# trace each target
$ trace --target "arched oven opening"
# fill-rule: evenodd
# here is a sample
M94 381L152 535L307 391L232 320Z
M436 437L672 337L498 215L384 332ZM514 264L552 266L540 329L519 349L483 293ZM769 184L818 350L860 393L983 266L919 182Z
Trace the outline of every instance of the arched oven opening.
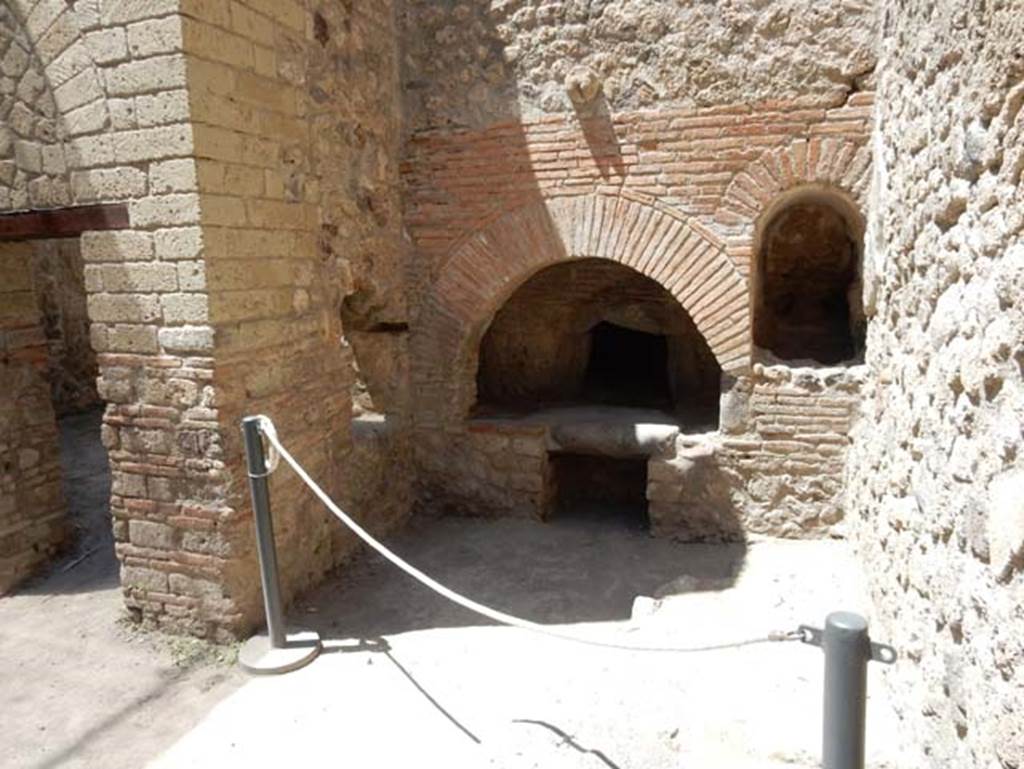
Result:
M688 431L716 430L722 371L705 340L679 302L657 282L621 264L601 259L582 259L546 267L523 284L496 314L481 343L477 376L477 402L473 415L526 414L554 408L587 407L621 414L623 409L654 411Z

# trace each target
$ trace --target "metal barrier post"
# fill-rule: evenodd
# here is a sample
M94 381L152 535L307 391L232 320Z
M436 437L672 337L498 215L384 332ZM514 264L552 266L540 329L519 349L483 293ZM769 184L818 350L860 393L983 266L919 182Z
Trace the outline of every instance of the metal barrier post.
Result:
M303 631L287 632L284 620L267 477L268 471L262 438L260 432L260 416L250 416L242 421L250 490L253 506L260 573L266 617L267 632L255 635L245 642L239 652L239 664L250 673L261 674L290 672L309 663L318 655L321 648L319 636L315 632Z
M822 647L825 655L822 769L864 769L867 684L867 663L874 660L891 665L896 659L896 652L891 646L870 642L867 620L860 615L848 612L833 612L827 616L823 630L801 625L804 642Z
M834 612L826 618L823 637L823 647L825 659L823 754L823 769L864 769L867 675L867 664L870 658L870 644L866 619L856 614L845 612Z
M279 648L285 645L285 630L280 592L273 525L271 516L265 452L261 437L258 417L247 417L242 422L251 497L253 506L258 554L268 633L272 646Z

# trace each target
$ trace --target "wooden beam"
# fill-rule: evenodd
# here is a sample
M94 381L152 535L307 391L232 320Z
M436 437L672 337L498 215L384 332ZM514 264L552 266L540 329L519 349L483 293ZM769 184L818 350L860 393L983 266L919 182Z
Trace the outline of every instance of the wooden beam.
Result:
M51 209L23 211L0 214L0 241L78 237L83 231L122 229L129 227L128 211L126 204L98 204Z

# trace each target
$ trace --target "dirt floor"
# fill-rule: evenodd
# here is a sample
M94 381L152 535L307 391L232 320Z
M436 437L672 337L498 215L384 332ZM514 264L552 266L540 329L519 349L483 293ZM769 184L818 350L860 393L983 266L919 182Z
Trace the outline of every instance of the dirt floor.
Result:
M363 557L292 610L292 621L320 631L326 652L306 669L285 676L249 680L230 661L232 650L141 634L122 625L116 566L106 525L103 453L88 437L98 422L93 414L62 424L74 462L70 499L85 529L77 551L16 595L0 600L0 675L5 697L0 763L3 767L156 767L293 766L302 763L367 767L587 767L719 769L816 767L819 748L822 664L821 651L795 642L746 646L697 654L636 653L592 648L490 624L444 601L375 557ZM843 543L763 541L731 546L682 545L650 538L631 518L591 509L542 523L515 520L419 519L389 541L395 550L444 582L488 604L592 638L675 646L741 641L805 623L820 625L827 611L844 607L868 613L856 565ZM872 666L869 711L869 767L896 767L901 739L876 666Z
M60 422L66 493L77 536L67 555L12 596L0 598L0 689L2 696L0 766L12 769L48 769L58 767L125 769L141 767L199 723L214 705L247 680L231 663L235 650L182 639L173 639L139 632L125 622L108 510L109 476L105 451L99 441L100 411L65 418Z

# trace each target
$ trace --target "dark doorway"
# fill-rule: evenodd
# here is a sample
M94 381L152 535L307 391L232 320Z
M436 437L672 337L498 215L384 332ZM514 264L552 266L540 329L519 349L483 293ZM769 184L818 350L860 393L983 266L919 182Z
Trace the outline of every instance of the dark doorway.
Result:
M614 405L670 409L673 405L668 373L668 345L665 335L647 333L623 327L603 320L591 329L590 354L583 384L583 398L588 401Z
M553 515L560 517L581 517L605 519L634 529L647 529L649 525L646 493L647 481L647 457L619 458L553 452L550 456L550 466L555 489Z

